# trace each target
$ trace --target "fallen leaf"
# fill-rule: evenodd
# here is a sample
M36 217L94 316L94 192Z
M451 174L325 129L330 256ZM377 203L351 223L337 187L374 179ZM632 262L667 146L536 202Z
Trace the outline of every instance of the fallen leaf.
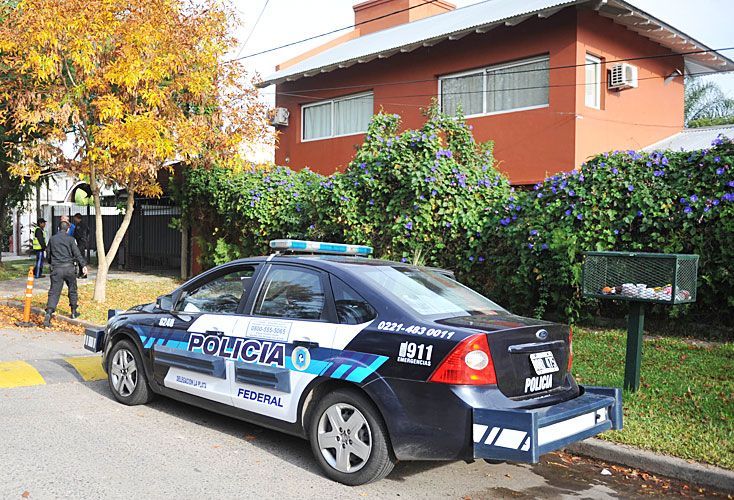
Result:
M21 495L22 498L29 498L30 494L30 492L26 490Z

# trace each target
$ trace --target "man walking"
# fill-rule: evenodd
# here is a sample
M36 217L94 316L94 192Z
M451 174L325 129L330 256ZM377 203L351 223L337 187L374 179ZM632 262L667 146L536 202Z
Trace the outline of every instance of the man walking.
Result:
M32 247L36 257L34 272L34 278L42 278L43 276L44 253L46 249L46 237L44 229L46 225L46 220L40 217L37 222L37 226L34 232L34 237L32 241Z
M83 222L81 213L77 213L73 215L74 229L72 234L77 243L80 252L83 257L87 258L86 249L87 249L89 233L87 225ZM83 272L80 267L78 277L83 279L87 278L87 274Z
M77 318L79 314L75 262L82 268L82 273L87 274L86 262L80 251L74 238L68 234L70 225L68 221L62 221L59 226L59 231L50 238L47 247L48 253L47 257L52 269L50 277L50 286L44 321L44 327L51 327L51 319L60 298L64 283L67 285L72 318Z

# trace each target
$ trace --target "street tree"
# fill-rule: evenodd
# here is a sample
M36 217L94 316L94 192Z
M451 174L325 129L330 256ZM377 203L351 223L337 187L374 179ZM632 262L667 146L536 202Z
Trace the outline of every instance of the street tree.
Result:
M233 12L216 0L25 0L1 13L5 20L0 27L0 50L7 54L6 63L24 76L24 83L12 90L14 118L18 127L33 130L44 129L53 140L39 140L24 145L22 159L11 167L16 174L37 175L42 161L75 176L85 175L89 180L95 205L98 272L94 294L95 301L104 301L108 271L130 223L135 205L135 196L157 196L162 193L158 178L173 160L200 164L235 165L243 145L269 140L265 106L259 100L250 75L239 62L226 62L223 57L237 45L232 33L237 19ZM105 186L124 190L127 195L122 222L108 249L104 245L100 190ZM64 155L61 144L73 137L74 155Z

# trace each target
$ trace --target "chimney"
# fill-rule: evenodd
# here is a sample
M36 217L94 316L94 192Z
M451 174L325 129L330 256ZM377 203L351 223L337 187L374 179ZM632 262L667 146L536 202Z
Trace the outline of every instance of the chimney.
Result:
M355 17L355 28L359 30L360 36L379 31L420 19L450 11L455 9L455 5L443 0L369 0L353 6ZM374 21L367 22L376 18L381 18Z

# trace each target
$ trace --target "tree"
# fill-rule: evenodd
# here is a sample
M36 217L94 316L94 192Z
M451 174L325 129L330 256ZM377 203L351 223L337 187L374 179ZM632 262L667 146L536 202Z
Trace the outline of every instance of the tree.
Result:
M686 124L696 120L726 117L734 114L734 99L728 97L718 85L714 82L704 80L700 78L687 78L685 86L685 92L684 115Z
M14 8L4 7L5 20L0 28L0 50L7 54L6 62L27 79L10 90L14 100L14 118L19 126L32 130L44 129L54 140L38 140L24 146L24 160L12 166L15 173L35 175L40 163L29 158L52 162L57 168L78 176L88 176L95 204L98 271L94 299L104 301L107 274L132 217L135 195L156 196L162 193L156 178L170 160L182 160L205 165L234 165L241 146L268 138L266 110L241 63L223 63L223 56L237 44L231 35L235 16L216 0L25 0ZM127 190L123 220L108 249L104 248L100 188L113 185ZM69 133L73 134L76 153L72 160L64 156L60 146Z

